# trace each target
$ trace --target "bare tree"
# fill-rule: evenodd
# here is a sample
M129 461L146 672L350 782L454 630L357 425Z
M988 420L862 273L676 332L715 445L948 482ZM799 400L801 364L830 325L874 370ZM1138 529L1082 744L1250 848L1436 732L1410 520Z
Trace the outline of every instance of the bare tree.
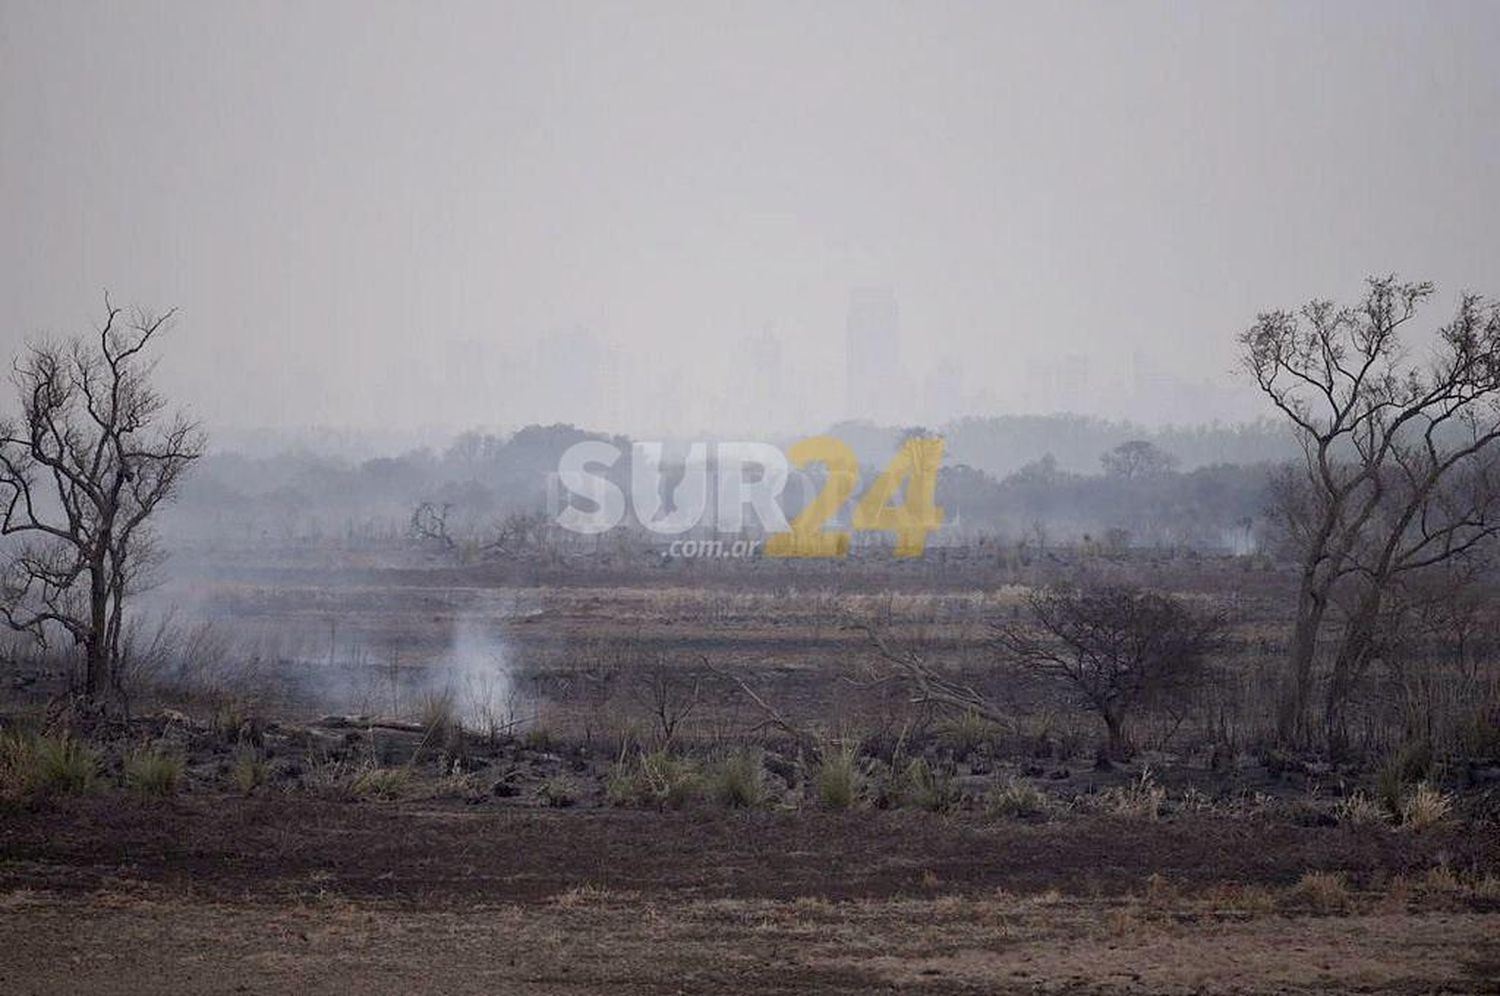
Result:
M631 696L650 714L657 730L659 744L665 748L674 742L680 727L697 709L700 704L701 681L698 675L679 667L662 655L658 655L652 662L641 667L630 689Z
M20 418L0 423L0 533L9 538L0 590L0 619L44 643L60 631L82 650L85 669L80 693L92 705L102 705L107 691L122 692L119 683L127 598L149 583L151 567L159 560L148 521L160 505L173 497L183 474L203 450L204 438L196 423L180 412L167 414L167 401L150 385L154 363L145 361L144 350L169 324L175 312L155 315L137 310L128 315L105 299L106 318L95 336L30 345L14 365L13 381L22 402Z
M547 517L541 512L515 511L506 516L495 528L492 539L483 547L484 555L502 558L516 557L543 546L548 523Z
M408 534L412 539L424 544L433 544L447 552L456 549L456 543L450 534L448 528L448 517L452 507L450 503L439 504L424 500L414 507L409 521Z
M996 626L996 643L1003 654L1023 667L1061 678L1071 685L1086 706L1098 712L1106 727L1110 754L1119 758L1129 752L1126 722L1132 709L1151 700L1162 701L1188 693L1202 677L1206 655L1220 644L1226 623L1223 614L1197 610L1175 597L1130 586L1110 584L1084 587L1056 586L1032 593L1028 598L1031 622Z
M1335 603L1346 607L1325 702L1325 722L1332 737L1352 681L1380 650L1379 627L1384 599L1408 576L1474 550L1500 527L1493 444L1500 435L1500 309L1476 295L1464 294L1453 321L1438 330L1436 348L1426 362L1410 362L1398 335L1432 293L1432 284L1372 278L1365 298L1352 308L1315 300L1298 311L1264 313L1241 337L1244 364L1273 405L1291 422L1303 452L1301 463L1275 481L1273 514L1300 563L1298 595L1285 679L1278 707L1278 733L1284 741L1304 735L1320 638Z

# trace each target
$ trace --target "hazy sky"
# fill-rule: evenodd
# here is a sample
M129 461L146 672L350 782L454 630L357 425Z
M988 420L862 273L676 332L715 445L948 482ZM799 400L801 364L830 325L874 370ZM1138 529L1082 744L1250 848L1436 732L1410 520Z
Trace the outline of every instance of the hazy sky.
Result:
M948 415L1063 410L1175 420L1243 417L1260 409L1231 375L1234 336L1260 309L1357 292L1366 273L1394 271L1439 281L1444 313L1461 287L1500 292L1500 4L955 3L97 4L0 1L0 346L9 354L31 333L86 329L108 287L118 299L183 309L161 373L212 425L494 425L563 418L636 429L821 425L844 413L845 315L853 287L890 287L900 305L900 354L881 419L935 421Z

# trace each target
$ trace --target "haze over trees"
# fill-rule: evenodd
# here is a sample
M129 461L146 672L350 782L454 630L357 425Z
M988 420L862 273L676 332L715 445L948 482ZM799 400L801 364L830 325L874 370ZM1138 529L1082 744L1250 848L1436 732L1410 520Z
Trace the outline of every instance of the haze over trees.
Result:
M155 512L175 495L183 475L203 451L205 439L197 424L181 411L169 411L169 403L151 384L153 365L146 357L147 348L170 325L175 313L127 312L106 302L106 318L95 335L30 345L16 363L12 379L20 399L20 417L0 422L0 531L7 539L0 585L0 620L46 645L60 636L82 651L83 676L76 690L89 705L102 706L109 692L124 694L119 680L128 642L127 600L151 583L151 569L159 557L150 524Z

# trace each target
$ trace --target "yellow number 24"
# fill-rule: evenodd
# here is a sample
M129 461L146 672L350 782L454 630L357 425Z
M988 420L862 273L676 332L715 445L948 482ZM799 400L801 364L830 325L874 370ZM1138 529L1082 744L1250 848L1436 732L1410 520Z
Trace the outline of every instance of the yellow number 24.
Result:
M935 438L914 438L907 440L879 478L859 500L852 517L853 528L865 531L883 531L896 533L895 556L905 558L918 557L923 553L928 533L941 528L945 512L934 504L938 471L944 450L943 440ZM765 549L767 557L841 557L847 555L849 534L841 532L822 532L822 527L852 495L859 475L856 455L842 441L826 436L804 439L788 449L788 458L797 467L820 462L829 469L826 483L818 495L791 523L789 532L769 536ZM900 505L894 503L905 483L906 489Z
M944 510L935 505L935 491L944 448L943 439L915 437L907 440L881 475L861 498L853 513L852 525L857 530L894 532L897 538L894 555L901 558L920 557L924 551L928 533L938 530L943 524ZM899 506L892 503L900 493L903 482L907 482L904 499Z

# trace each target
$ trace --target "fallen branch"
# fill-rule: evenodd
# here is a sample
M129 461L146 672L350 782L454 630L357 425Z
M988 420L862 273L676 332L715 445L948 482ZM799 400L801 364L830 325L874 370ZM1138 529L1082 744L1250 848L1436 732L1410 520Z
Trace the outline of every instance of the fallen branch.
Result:
M913 687L913 695L910 701L915 704L934 704L961 712L972 713L1010 731L1015 729L1011 716L997 707L990 699L971 685L956 681L945 676L914 651L895 648L872 625L865 623L851 623L847 627L864 631L881 657L896 669L896 676Z

